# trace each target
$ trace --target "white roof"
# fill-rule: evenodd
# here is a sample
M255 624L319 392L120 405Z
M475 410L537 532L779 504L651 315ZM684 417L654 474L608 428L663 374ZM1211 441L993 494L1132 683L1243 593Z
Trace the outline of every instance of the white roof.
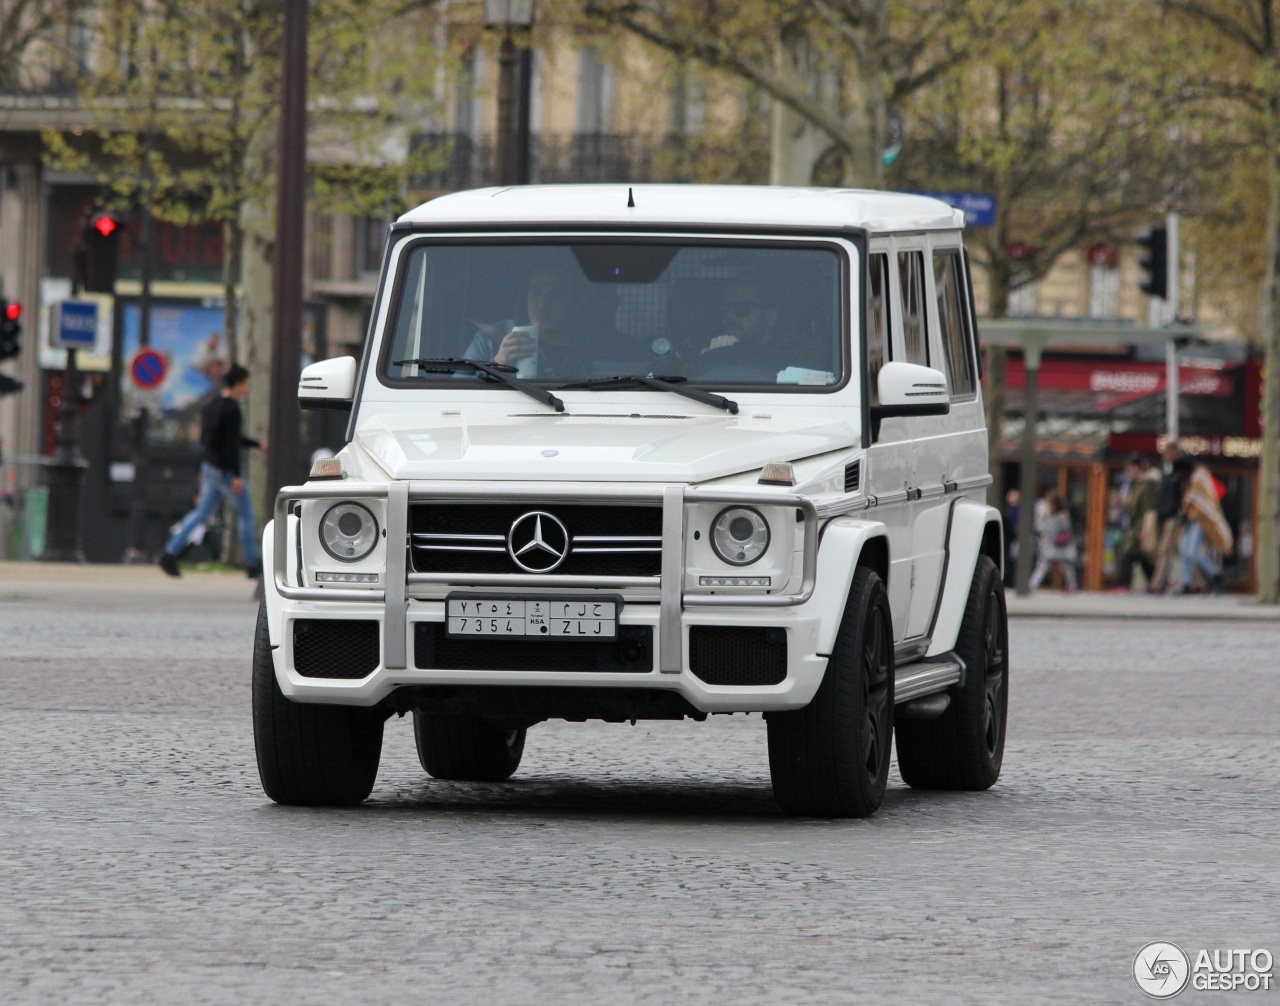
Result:
M523 186L462 191L436 198L402 215L400 223L433 225L510 224L516 227L536 223L646 225L705 225L820 228L859 226L873 233L962 228L964 213L930 197L885 191L754 186L647 185L601 184Z

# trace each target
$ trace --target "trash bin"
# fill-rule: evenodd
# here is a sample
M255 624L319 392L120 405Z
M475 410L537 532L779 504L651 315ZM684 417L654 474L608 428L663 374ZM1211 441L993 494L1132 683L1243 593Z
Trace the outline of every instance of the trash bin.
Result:
M16 541L14 525L15 520L11 505L7 497L0 496L0 561L7 561L16 555L20 555L20 550L13 547Z
M25 495L25 506L26 556L30 558L40 558L46 546L49 488L42 486L27 488Z

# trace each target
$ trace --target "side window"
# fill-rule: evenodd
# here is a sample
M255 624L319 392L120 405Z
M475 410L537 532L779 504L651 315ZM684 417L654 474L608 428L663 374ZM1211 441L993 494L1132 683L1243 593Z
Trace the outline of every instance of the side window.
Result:
M898 252L898 261L902 300L901 307L905 361L923 365L929 365L924 274L924 253L920 251Z
M890 330L890 315L888 299L889 281L889 260L886 254L874 254L869 257L869 296L866 341L869 378L869 400L871 404L878 404L878 374L883 363L892 358Z
M967 328L967 313L965 306L960 254L956 251L943 251L934 253L933 262L937 311L947 377L952 397L972 395L974 391L974 371Z

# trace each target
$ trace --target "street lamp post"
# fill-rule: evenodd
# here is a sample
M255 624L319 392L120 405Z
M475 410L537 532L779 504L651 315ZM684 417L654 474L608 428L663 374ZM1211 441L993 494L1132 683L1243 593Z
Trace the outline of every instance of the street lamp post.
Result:
M530 179L530 122L532 63L530 50L527 45L518 49L512 36L515 29L527 30L532 26L534 14L534 0L485 0L485 22L488 27L501 28L504 33L499 53L498 110L496 155L497 179L499 185L527 184Z

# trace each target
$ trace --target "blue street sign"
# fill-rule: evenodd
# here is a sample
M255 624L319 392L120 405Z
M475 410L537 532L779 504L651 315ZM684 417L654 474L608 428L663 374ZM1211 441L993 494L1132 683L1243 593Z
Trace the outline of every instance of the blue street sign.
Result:
M932 197L964 212L966 227L989 227L994 225L996 201L994 195L943 191L917 191L916 194Z
M55 346L67 349L92 350L96 344L98 323L98 306L97 302L65 300L55 305L52 332L52 341Z

